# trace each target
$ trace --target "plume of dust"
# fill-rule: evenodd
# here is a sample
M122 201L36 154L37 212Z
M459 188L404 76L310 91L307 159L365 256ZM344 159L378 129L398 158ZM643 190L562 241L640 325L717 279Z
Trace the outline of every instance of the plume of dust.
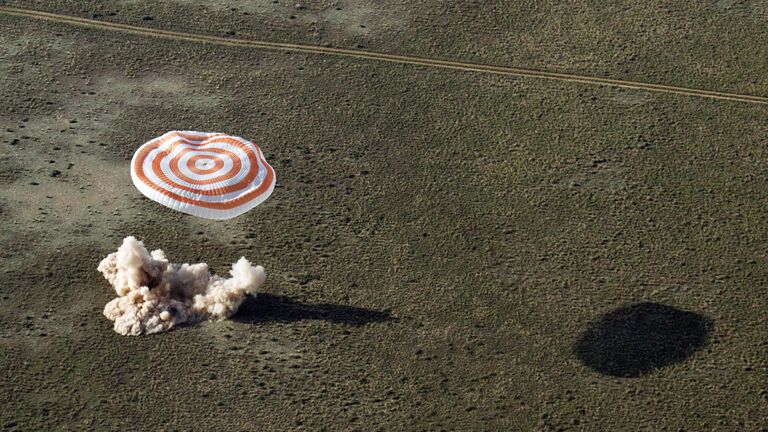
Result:
M243 257L233 264L229 279L210 274L207 263L187 264L169 264L163 251L159 249L149 253L142 242L129 235L116 252L110 254L99 263L98 269L115 289L118 297L106 304L103 315L114 322L114 330L123 335L134 335L149 334L167 331L182 323L206 320L218 320L227 318L234 314L248 295L255 292L265 282L266 274L263 266L253 266Z

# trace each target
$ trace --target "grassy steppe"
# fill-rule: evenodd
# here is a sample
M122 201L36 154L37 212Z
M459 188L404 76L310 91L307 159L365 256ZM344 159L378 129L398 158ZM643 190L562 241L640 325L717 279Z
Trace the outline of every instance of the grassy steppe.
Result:
M768 124L763 106L563 83L508 78L320 56L271 52L145 38L0 15L0 196L1 285L0 290L0 420L10 430L426 430L758 430L768 422L766 383L768 284L767 237ZM135 235L176 261L205 261L220 272L242 254L267 268L272 295L254 299L236 320L192 326L152 337L128 338L115 335L100 310L113 294L95 267L127 235ZM256 140L278 173L278 187L269 201L241 217L225 222L206 221L173 212L144 198L131 184L127 162L138 145L170 129L224 131ZM605 375L581 362L575 346L591 323L621 307L647 301L696 313L712 322L703 347L684 359L634 379ZM341 27L330 32L342 40L405 53L560 67L534 48L516 52L509 38L481 44L484 21L457 9L426 25L411 15L405 39L388 39L385 32L357 36ZM687 56L671 56L615 76L614 50L595 42L587 59L567 62L566 70L766 95L768 87L759 56L711 60L719 74L702 73ZM117 19L202 33L243 19L239 35L313 41L291 27L261 26L257 9L247 16L220 8L210 13L188 5L121 2ZM720 41L723 51L746 53L766 34L748 26L757 14ZM80 14L97 10L83 2L5 2ZM578 43L589 27L548 39ZM652 54L659 38L639 41ZM400 17L407 6L394 5L391 16ZM671 29L678 22L653 14ZM582 16L563 13L546 22ZM547 40L546 33L532 32L529 38ZM703 45L711 33L696 32ZM499 15L513 19L514 6ZM417 11L437 13L423 4Z

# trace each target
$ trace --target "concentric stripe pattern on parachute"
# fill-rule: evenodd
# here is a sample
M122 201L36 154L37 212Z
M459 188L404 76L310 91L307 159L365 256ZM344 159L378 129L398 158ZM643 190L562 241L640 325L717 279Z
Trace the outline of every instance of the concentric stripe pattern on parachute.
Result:
M273 191L276 180L275 172L265 159L263 153L256 144L242 138L223 134L188 131L171 131L142 145L136 152L131 163L131 173L134 184L145 196L170 208L189 214L210 219L229 219L248 211L268 198Z

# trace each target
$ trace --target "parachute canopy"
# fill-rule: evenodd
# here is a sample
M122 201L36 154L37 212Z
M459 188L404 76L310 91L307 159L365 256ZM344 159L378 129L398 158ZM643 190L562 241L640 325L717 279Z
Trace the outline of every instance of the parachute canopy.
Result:
M258 146L245 139L220 133L210 133L190 131L171 131L142 145L134 154L131 165L131 174L134 185L147 197L177 211L208 219L229 219L244 213L266 200L273 191L277 179L274 170L266 161Z

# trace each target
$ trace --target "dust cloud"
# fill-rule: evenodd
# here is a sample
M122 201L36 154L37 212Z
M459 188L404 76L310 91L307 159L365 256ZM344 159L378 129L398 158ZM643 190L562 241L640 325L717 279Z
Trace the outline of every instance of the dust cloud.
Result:
M137 335L157 333L167 331L183 323L225 319L234 314L248 295L256 292L265 282L266 274L263 266L253 266L243 257L233 264L229 279L210 274L207 263L186 264L170 264L162 250L148 252L143 243L130 235L124 239L122 244L115 253L110 254L99 263L98 269L114 288L118 296L104 307L104 315L114 323L114 330L121 335Z

